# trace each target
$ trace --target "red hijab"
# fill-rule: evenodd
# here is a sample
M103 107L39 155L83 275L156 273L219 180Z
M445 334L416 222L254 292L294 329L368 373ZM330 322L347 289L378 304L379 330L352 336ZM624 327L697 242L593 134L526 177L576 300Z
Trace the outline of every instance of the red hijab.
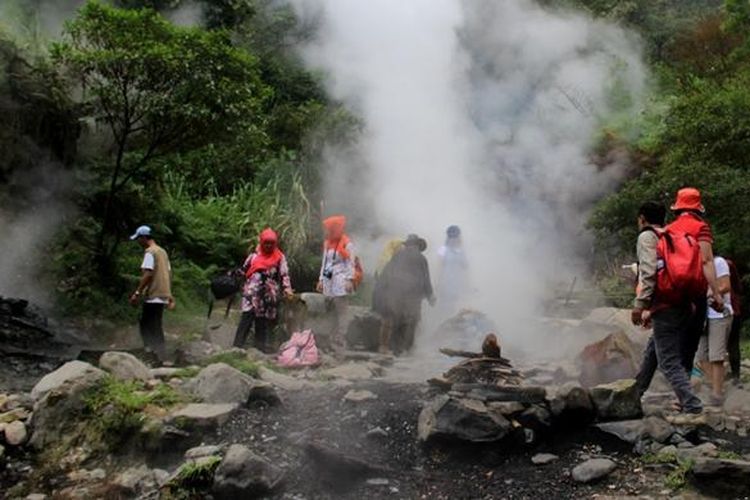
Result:
M346 248L350 241L349 237L345 233L346 217L342 215L337 215L326 218L323 222L326 233L325 248L326 250L333 249L345 259L350 259L350 254Z
M250 277L255 273L261 271L266 271L278 266L284 255L278 247L278 238L276 232L269 228L267 228L260 233L258 246L256 247L255 254L246 273L246 277ZM273 243L273 249L268 251L264 248L264 243Z

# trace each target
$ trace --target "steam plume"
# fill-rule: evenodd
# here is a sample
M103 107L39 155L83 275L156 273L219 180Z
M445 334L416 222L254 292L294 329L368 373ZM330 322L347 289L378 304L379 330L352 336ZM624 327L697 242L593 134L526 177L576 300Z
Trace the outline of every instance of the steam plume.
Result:
M466 303L490 314L509 343L529 348L540 348L538 326L531 322L554 283L568 279L579 270L585 216L593 201L613 187L623 173L618 165L601 170L590 162L589 153L596 130L611 114L636 112L644 89L645 75L637 40L619 28L578 14L548 11L529 0L478 1L432 0L353 2L346 0L294 0L294 4L301 16L319 21L319 37L301 50L311 66L325 70L330 95L345 102L367 122L355 156L332 147L328 156L328 203L372 227L351 227L370 263L381 241L363 242L374 226L389 234L419 233L430 239L430 255L443 240L445 227L453 223L462 226L475 295Z

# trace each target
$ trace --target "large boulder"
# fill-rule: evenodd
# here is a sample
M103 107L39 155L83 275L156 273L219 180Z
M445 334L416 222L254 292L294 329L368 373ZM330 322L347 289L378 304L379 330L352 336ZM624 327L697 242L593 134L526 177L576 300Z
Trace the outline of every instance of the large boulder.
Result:
M382 366L372 362L366 362L362 363L358 362L347 362L336 367L325 370L321 373L326 377L339 378L350 380L355 380L368 379L382 375L383 371L383 367Z
M254 453L244 445L235 444L229 447L222 461L215 471L213 489L213 496L218 500L232 500L240 498L257 498L265 496L272 492L280 483L284 472L264 458Z
M641 403L635 379L625 379L607 384L596 386L589 391L598 417L602 420L625 420L638 418L642 416L642 410Z
M104 353L100 358L99 363L99 367L109 372L117 379L126 381L133 380L148 381L151 377L149 369L144 363L130 353L112 351Z
M224 363L215 363L204 368L192 380L185 384L186 389L206 403L233 403L245 405L252 401L260 400L275 404L279 402L279 398L273 386L269 383L254 379L234 368Z
M555 395L550 401L550 408L555 419L562 424L569 425L583 426L587 425L594 420L596 414L593 402L588 391L578 384L574 383L567 383L560 387L557 391Z
M34 387L30 393L35 402L52 390L71 385L73 383L80 383L90 385L105 376L105 372L88 363L76 360L66 363L57 369L44 376Z
M418 422L418 435L420 440L425 443L437 440L451 440L471 442L494 442L505 438L512 430L511 423L498 412L490 410L482 401L467 399L456 399L442 394L425 406L420 414Z
M750 461L701 457L695 459L689 476L693 484L704 493L716 498L744 498L750 495Z
M370 351L377 351L380 343L380 333L382 322L381 316L368 307L350 307L351 315L351 320L347 329L346 336L348 345L355 349Z
M642 348L634 343L622 330L618 330L599 341L586 346L577 357L577 362L580 369L580 383L587 387L613 382L622 379L631 378L636 375Z
M86 406L85 398L86 392L94 387L106 376L105 372L87 363L76 361L71 361L42 378L32 390L32 396L35 400L32 422L33 432L29 443L36 448L41 449L67 435L66 428L76 421L77 416Z
M198 340L190 342L179 347L176 352L176 363L181 366L184 365L198 365L202 364L211 357L223 352L225 350L222 346L203 340Z

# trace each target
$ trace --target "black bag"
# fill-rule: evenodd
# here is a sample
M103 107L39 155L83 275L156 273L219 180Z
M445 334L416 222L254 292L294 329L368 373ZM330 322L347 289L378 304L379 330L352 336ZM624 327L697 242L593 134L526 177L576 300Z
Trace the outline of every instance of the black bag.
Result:
M211 292L216 300L224 299L235 294L241 290L243 282L241 275L234 271L217 276L212 279L210 285Z
M229 298L224 318L228 317L231 308L234 302L236 295L242 289L245 279L242 269L234 269L211 279L210 286L209 307L207 317L210 319L213 310L214 300L219 300Z

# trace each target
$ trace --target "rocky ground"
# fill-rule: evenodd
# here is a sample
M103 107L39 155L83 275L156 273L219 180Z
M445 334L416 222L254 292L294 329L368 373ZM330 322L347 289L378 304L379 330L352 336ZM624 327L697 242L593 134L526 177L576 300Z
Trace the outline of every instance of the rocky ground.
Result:
M178 361L183 367L150 368L128 352L110 352L63 364L50 361L49 373L22 391L12 384L0 388L0 498L273 498L296 499L351 498L743 498L750 495L750 390L732 386L724 407L711 409L698 419L685 419L669 410L671 395L658 381L641 405L627 379L586 389L579 381L586 369L585 362L518 363L525 380L521 386L454 383L439 376L456 360L399 358L351 351L335 357L325 355L319 368L290 371L275 368L272 358L254 351L228 350L203 340L183 346ZM601 365L621 369L624 360L607 358ZM627 341L614 337L604 341L611 356L613 341L620 347Z

